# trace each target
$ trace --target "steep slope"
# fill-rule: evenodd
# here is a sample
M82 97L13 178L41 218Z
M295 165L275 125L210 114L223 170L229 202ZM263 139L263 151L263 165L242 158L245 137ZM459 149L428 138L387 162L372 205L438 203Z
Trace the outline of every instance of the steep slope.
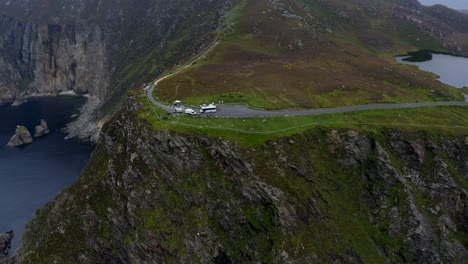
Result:
M468 17L457 12L440 6L427 8L414 1L379 0L375 1L360 0L346 1L303 1L295 0L273 1L266 0L252 1L247 0L240 3L230 17L231 30L226 33L217 49L205 60L180 74L161 83L155 95L168 101L181 98L191 103L212 100L247 103L253 106L271 108L304 107L324 107L382 102L446 100L456 98L461 99L459 92L438 82L433 75L422 72L406 65L398 65L392 56L416 49L430 49L468 55L468 36L466 28Z
M104 109L108 111L116 109L115 104L121 101L126 91L156 76L164 69L175 64L201 49L219 25L224 14L232 4L230 0L203 1L155 1L145 0L136 2L128 0L115 1L107 0L55 1L18 1L0 0L0 91L1 103L9 102L26 94L37 93L57 93L61 91L73 90L78 93L89 93L114 105Z
M130 97L124 109L106 124L95 151L80 179L40 210L28 226L15 257L17 263L386 263L461 263L468 258L468 137L435 130L409 132L380 128L358 131L346 129L315 128L293 136L281 137L246 147L233 140L185 132L156 129L144 118L152 114L137 98ZM164 98L210 99L224 93L223 99L244 100L268 107L310 107L392 100L440 100L458 96L453 89L435 82L432 77L407 66L396 66L391 55L408 49L427 48L467 54L465 35L450 24L464 16L439 24L442 13L424 8L416 1L390 0L310 1L288 0L243 0L223 18L234 2L217 0L141 1L141 5L129 0L75 1L0 1L6 9L1 28L6 36L0 43L2 70L6 81L2 86L16 97L20 83L26 92L58 92L63 85L78 92L90 92L108 100L102 111L115 111L124 91L148 80L200 50L215 38L214 31L222 24L224 37L210 56L176 78L168 80L156 93ZM85 78L74 82L63 65L97 54L103 56L77 63L76 68L104 74L92 79L106 85L87 86ZM61 84L54 86L41 86L39 80L52 80ZM430 97L430 89L437 91L437 98ZM86 51L86 56L76 55L77 50ZM388 120L405 119L391 116Z
M235 143L216 138L177 133L163 130L157 131L140 119L140 104L132 100L126 110L107 125L95 152L79 181L38 212L36 219L29 224L17 257L22 263L160 263L316 263L383 263L388 262L443 263L460 263L468 257L467 245L468 219L467 173L468 165L468 139L437 133L405 133L385 128L368 134L349 130L315 129L287 138L280 138L249 148L238 147Z

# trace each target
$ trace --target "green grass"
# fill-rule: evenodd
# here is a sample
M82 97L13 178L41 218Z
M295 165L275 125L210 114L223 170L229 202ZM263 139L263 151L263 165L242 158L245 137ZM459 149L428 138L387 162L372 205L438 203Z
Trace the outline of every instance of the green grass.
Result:
M364 12L353 12L351 27L348 21L338 16L335 10L345 6L350 9L350 4L335 1L325 4L313 4L306 1L302 4L308 5L313 15L332 26L334 34L330 34L320 26L313 26L319 36L334 44L327 45L308 37L294 19L279 20L280 13L274 11L267 13L261 12L268 9L263 1L240 1L227 16L220 43L207 57L199 61L191 67L161 82L156 89L157 96L166 101L180 99L189 104L197 105L203 102L223 100L228 103L246 104L256 108L279 109L302 107L311 108L342 106L373 103L462 100L461 91L438 82L434 74L424 72L416 68L396 62L393 56L410 50L427 49L444 51L440 40L422 33L420 28L412 22L405 22L387 36L381 34L382 30L392 27L397 21L385 11L383 16L370 17ZM296 13L304 18L304 23L315 24L295 1L286 1ZM371 46L384 38L388 38L388 45ZM302 48L298 48L290 41L299 39L304 44ZM362 29L354 25L366 25Z
M31 80L29 79L22 79L19 83L19 87L21 92L25 92L24 91L28 90L29 86L31 82Z
M204 96L195 96L184 98L184 104L195 106L198 106L204 103L218 102L223 101L224 104L238 104L247 105L254 108L265 109L272 110L277 109L298 108L300 106L295 103L291 101L284 97L278 96L263 96L259 92L252 89L252 90L245 92L240 92L222 93L218 95ZM169 104L173 101L167 101Z
M359 111L342 113L301 116L262 117L240 118L194 117L182 115L169 117L159 120L153 112L147 101L143 100L144 104L139 116L152 124L155 129L170 129L178 131L188 131L236 140L243 144L250 145L258 144L272 138L300 133L305 130L315 127L351 128L359 130L374 131L383 127L396 128L406 131L429 130L440 130L451 134L464 135L468 130L468 107L462 106L430 107L426 107L407 109L392 109ZM164 112L159 112L159 116L165 116Z

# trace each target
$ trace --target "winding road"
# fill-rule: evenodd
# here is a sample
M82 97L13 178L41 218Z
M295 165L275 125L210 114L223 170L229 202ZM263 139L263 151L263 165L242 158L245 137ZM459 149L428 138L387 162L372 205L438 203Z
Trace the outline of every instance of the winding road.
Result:
M202 115L207 115L221 117L258 117L281 116L315 115L322 114L340 113L347 112L368 110L387 109L399 109L423 107L448 106L468 106L468 96L465 94L466 101L453 101L431 102L400 103L389 103L373 104L350 106L327 108L296 110L280 110L274 111L253 109L244 105L219 105L217 113L207 114ZM152 86L146 90L146 95L149 101L154 104L170 113L174 111L171 107L160 102L153 97L153 91L156 86ZM153 83L156 84L164 78L170 77L172 75L168 75Z
M244 105L219 105L217 113L205 114L201 114L220 117L257 117L280 116L316 115L323 114L338 113L367 110L388 109L399 109L423 107L448 106L468 106L468 95L464 93L465 101L453 101L431 102L398 103L387 103L360 105L329 108L310 109L298 110L290 110L274 111L253 109ZM153 104L163 109L167 112L172 113L173 109L169 106L162 103L153 97L154 90L160 82L177 74L193 65L198 60L206 55L219 44L220 34L219 32L213 43L201 52L194 58L173 72L158 79L144 89L147 99Z

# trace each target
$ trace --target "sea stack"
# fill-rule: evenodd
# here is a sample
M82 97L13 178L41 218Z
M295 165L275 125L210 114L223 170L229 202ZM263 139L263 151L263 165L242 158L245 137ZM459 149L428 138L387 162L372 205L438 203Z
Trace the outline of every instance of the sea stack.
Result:
M41 121L39 125L35 127L35 132L34 137L40 137L45 135L51 132L50 131L48 128L48 125L44 119L41 119Z
M33 141L32 137L30 133L26 127L22 126L17 126L15 134L10 140L8 143L8 146L11 147L16 147L32 143Z
M3 234L0 234L0 263L5 263L6 260L11 246L11 242L14 236L14 232L11 230Z

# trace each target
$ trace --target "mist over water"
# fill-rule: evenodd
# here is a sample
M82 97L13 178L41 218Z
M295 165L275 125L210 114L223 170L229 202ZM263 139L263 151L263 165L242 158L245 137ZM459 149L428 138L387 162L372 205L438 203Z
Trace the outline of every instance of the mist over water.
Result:
M0 233L12 229L16 232L13 247L16 247L18 241L24 230L26 223L33 218L36 210L52 199L64 189L76 181L89 158L93 145L77 141L68 141L64 140L65 135L60 130L72 120L71 116L76 113L78 107L87 99L78 97L54 97L52 98L36 98L21 106L17 107L5 106L0 108L0 192L1 196L0 203ZM39 124L41 118L46 120L51 131L49 135L35 139L33 144L18 148L12 148L5 146L9 139L14 133L16 125L25 125L33 135L34 127Z

